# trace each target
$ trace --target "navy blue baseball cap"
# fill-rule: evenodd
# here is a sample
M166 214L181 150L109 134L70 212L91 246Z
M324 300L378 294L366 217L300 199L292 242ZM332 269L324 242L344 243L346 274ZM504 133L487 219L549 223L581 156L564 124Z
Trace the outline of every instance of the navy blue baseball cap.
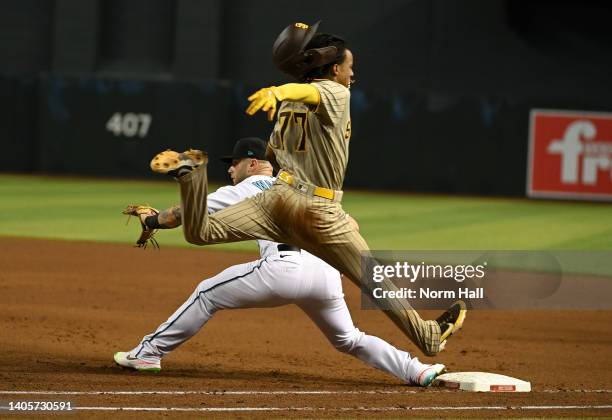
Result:
M232 155L227 156L223 156L220 160L226 163L232 163L233 160L238 159L249 158L261 160L266 160L266 153L267 143L261 139L256 137L246 137L238 140L234 147Z

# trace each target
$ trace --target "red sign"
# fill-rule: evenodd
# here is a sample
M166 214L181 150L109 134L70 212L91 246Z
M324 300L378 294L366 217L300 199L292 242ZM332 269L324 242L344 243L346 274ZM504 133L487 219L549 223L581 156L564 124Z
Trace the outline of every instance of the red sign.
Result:
M603 113L572 111L531 110L530 121L529 156L527 182L527 195L531 197L612 200L612 113Z

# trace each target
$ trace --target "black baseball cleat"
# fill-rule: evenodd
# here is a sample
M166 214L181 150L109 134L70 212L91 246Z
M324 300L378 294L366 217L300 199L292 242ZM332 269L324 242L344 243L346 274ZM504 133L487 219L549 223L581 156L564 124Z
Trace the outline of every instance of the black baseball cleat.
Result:
M466 304L462 300L458 300L451 305L444 313L439 316L436 320L441 330L440 344L441 349L443 348L447 339L461 328L466 316L467 312Z
M207 157L206 153L199 150L190 149L181 153L176 152L169 149L158 154L151 160L150 167L155 172L169 175L175 177L179 177L194 170L194 169L207 162Z

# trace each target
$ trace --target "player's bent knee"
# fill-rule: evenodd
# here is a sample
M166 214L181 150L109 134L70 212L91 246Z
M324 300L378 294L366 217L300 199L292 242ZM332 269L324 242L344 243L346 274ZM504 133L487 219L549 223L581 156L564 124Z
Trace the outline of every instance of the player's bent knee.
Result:
M341 352L350 354L357 346L359 342L364 334L357 327L348 333L336 335L333 340L332 343L337 350Z
M210 298L208 295L208 292L204 292L199 294L202 307L202 310L210 317L212 317L219 309Z

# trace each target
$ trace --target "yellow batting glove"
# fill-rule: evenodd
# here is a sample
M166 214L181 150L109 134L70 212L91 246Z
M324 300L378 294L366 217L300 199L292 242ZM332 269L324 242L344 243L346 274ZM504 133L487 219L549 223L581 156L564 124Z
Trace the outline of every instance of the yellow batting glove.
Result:
M259 90L247 98L251 102L246 111L247 115L253 115L260 110L267 112L269 122L273 120L276 110L277 100L281 100L279 91L277 87L274 86L265 88Z

